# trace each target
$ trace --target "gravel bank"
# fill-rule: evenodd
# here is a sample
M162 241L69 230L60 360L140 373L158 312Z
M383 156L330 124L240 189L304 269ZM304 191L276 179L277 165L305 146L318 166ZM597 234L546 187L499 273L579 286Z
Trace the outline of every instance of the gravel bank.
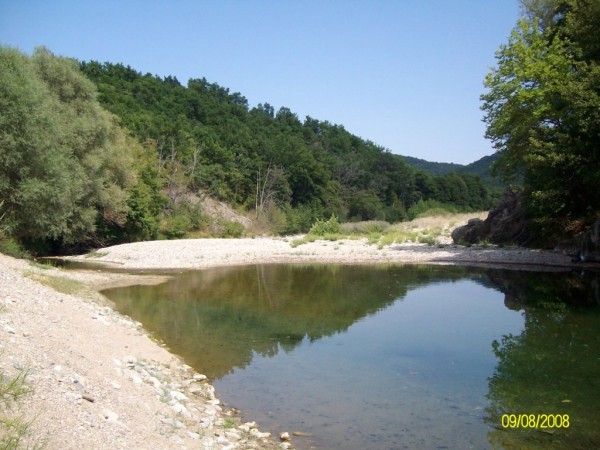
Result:
M319 240L294 247L290 244L299 237L283 238L205 239L195 239L168 241L155 241L125 244L104 248L93 254L73 257L74 260L108 264L112 266L127 269L190 269L234 265L277 263L340 263L344 264L359 263L459 263L492 264L496 265L509 264L568 267L572 265L570 257L559 253L521 248L506 248L473 246L469 248L447 244L441 246L422 244L394 244L380 248L375 245L368 245L366 239L353 240L349 239L334 241Z
M102 305L102 297L79 282L100 286L112 281L122 284L125 276L88 272L75 273L41 267L25 261L13 259L0 254L0 371L4 376L13 377L22 370L28 370L27 378L33 390L10 415L24 414L32 423L32 440L26 442L31 449L34 443L45 443L47 449L258 449L287 448L287 443L279 444L266 433L261 433L253 423L243 424L222 407L208 381L148 337L139 324ZM60 293L49 287L48 283L73 292L69 295ZM158 282L156 278L145 279L138 277L129 282Z

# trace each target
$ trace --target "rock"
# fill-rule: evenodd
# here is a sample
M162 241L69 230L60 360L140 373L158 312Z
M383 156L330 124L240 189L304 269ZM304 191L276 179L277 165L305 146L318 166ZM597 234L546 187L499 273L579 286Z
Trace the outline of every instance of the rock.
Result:
M107 409L104 409L102 413L102 417L106 420L111 422L115 422L118 421L118 415L114 412Z
M521 195L509 188L504 192L504 196L500 205L489 213L484 225L488 228L487 237L493 244L514 244L524 246L530 243L532 239L527 230L529 225L522 203Z
M573 258L573 262L600 262L600 217L595 223L583 236L581 247L577 255Z
M294 431L292 434L295 436L302 437L312 437L313 435L313 433L307 432L298 431Z
M477 243L484 239L486 234L486 227L484 221L478 218L474 218L469 220L467 224L457 228L452 231L451 236L455 244L460 244L460 245Z
M191 439L196 440L200 439L200 434L194 432L188 431L187 434Z
M143 384L143 382L142 378L135 374L132 374L130 377L133 383L137 385L139 385Z
M290 439L290 434L287 432L284 432L280 433L280 439L283 441L289 441Z
M178 391L171 391L169 394L171 398L177 401L184 402L190 401L189 400L189 398L184 394Z
M203 381L207 379L207 377L205 375L197 373L195 373L192 378L193 378L194 381Z
M225 435L230 441L237 441L241 440L241 435L238 433L234 431L227 431L226 430Z
M251 435L259 439L266 438L272 435L268 432L261 432L257 429L255 428L251 428L249 432Z

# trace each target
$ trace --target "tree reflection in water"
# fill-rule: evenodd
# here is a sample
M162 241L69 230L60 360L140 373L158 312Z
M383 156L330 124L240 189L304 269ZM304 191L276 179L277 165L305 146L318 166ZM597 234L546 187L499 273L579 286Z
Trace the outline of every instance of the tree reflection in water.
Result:
M599 277L597 273L546 273L452 266L409 266L266 265L206 270L183 274L160 286L138 286L109 290L104 293L116 302L119 310L141 322L191 365L215 380L250 364L255 355L271 357L281 352L290 353L304 342L312 342L346 331L351 325L400 301L413 289L431 284L466 279L504 293L506 308L522 311L525 326L519 335L506 335L490 344L498 363L488 379L488 402L483 420L489 427L488 440L491 448L600 448L600 435L597 427L600 417L600 310ZM570 414L570 428L553 430L501 429L501 414Z
M600 422L600 312L598 294L599 274L595 273L556 274L517 272L492 272L489 279L505 293L505 304L512 309L521 310L525 321L523 331L518 335L507 335L492 344L498 363L493 375L489 379L488 405L485 421L494 428L488 436L492 448L579 449L600 448L600 432L598 426ZM568 429L501 429L502 414L568 414L570 419Z

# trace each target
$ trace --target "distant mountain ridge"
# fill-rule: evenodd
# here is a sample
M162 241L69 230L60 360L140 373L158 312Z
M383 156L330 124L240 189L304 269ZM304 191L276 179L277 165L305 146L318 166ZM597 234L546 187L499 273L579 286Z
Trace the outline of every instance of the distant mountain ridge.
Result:
M453 172L473 174L479 176L487 185L500 187L505 185L501 180L491 175L490 169L492 165L498 158L498 153L482 157L478 160L466 165L454 163L449 163L433 162L413 157L401 155L405 162L411 166L425 171L433 175L445 175Z

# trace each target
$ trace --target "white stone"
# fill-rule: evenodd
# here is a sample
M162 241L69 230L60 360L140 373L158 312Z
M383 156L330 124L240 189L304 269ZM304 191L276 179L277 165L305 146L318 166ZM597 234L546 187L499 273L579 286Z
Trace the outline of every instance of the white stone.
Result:
M196 440L200 439L200 435L199 434L194 432L188 431L187 434L190 438Z
M184 394L178 391L171 391L170 393L170 397L175 400L184 402L189 401L189 398Z
M176 403L171 407L176 413L183 414L189 414L189 413L186 408L182 404L178 403Z
M196 372L193 376L193 380L196 381L203 381L207 379L207 377L205 375L197 373Z
M252 428L251 430L250 428L250 434L255 437L258 438L266 438L270 436L272 434L268 432L261 432L257 429L256 428Z
M118 419L118 414L117 414L114 412L107 409L104 409L102 413L102 417L108 421L112 422L116 422Z
M241 439L241 435L238 433L234 431L227 431L226 430L225 435L230 441L238 441Z

